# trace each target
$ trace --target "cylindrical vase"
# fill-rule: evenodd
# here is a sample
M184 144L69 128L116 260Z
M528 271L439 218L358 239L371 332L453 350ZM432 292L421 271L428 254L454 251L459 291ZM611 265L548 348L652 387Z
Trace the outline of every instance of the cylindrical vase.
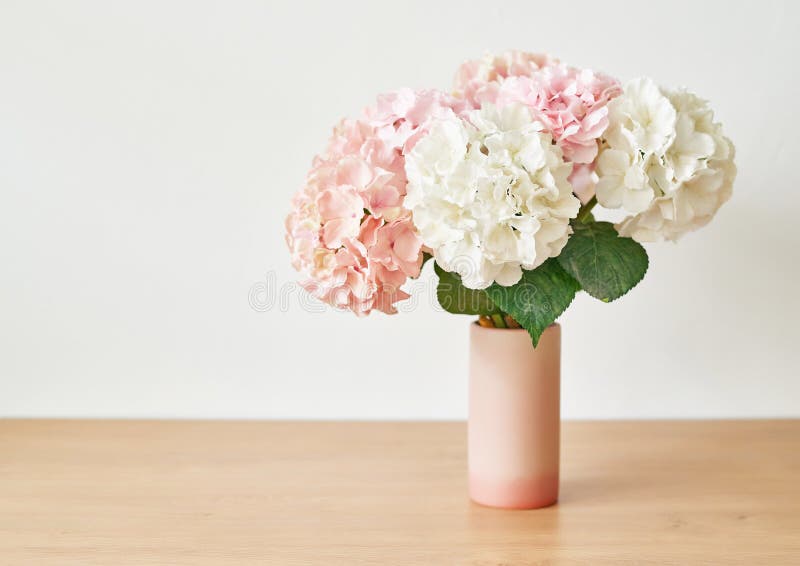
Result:
M559 324L553 324L545 330L535 349L527 330L487 328L473 323L470 332L468 450L469 492L472 500L486 506L513 509L531 509L552 505L558 500L559 480L560 406L560 353L561 331Z

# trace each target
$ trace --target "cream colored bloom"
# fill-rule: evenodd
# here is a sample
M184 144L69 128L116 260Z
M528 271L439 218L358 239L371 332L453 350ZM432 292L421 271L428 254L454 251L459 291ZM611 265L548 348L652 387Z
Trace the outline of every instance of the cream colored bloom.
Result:
M609 208L620 208L632 214L617 225L620 234L644 242L678 239L684 234L708 223L722 204L730 198L735 172L733 144L721 134L721 126L713 121L713 113L705 100L683 90L673 92L658 88L650 79L637 79L625 85L624 94L609 103L610 123L597 163L598 182L596 191L599 204Z
M407 156L406 171L409 183L405 206L412 211L414 223L442 269L460 274L464 285L475 289L486 288L494 282L507 286L520 281L523 269L533 269L549 258L559 254L571 232L569 220L576 216L580 204L568 180L572 165L564 162L561 150L553 144L551 136L542 131L542 125L533 120L529 109L521 104L511 104L500 110L489 104L462 119L455 116L438 120Z

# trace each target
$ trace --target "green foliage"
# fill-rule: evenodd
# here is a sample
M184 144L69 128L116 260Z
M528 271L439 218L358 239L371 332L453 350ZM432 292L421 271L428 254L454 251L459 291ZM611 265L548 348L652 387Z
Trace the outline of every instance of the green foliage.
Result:
M624 295L642 279L648 269L648 257L643 247L632 239L619 236L611 223L594 221L588 207L581 222L574 222L574 232L558 257L549 259L534 270L524 270L520 282L508 288L495 283L483 291L465 288L458 274L446 272L434 263L434 269L439 278L436 298L445 310L453 314L484 315L503 321L503 315L509 315L528 331L535 347L543 331L558 318L571 303L576 293L583 288L592 296L606 302L612 301Z
M608 222L575 223L573 234L557 259L559 263L581 286L590 295L605 302L612 301L624 295L642 279L648 269L648 260L647 253L641 245L630 238L619 236L612 224Z
M508 287L501 286L495 283L487 289L486 293L499 308L513 317L531 336L534 346L538 344L539 338L546 328L556 320L572 301L580 286L559 264L556 259L551 258L534 270L523 271L522 279L515 285Z
M497 307L484 290L476 290L465 288L458 274L444 271L438 264L434 263L435 272L439 278L439 283L437 289L437 300L445 311L455 314L478 315L486 315L501 314L501 310Z

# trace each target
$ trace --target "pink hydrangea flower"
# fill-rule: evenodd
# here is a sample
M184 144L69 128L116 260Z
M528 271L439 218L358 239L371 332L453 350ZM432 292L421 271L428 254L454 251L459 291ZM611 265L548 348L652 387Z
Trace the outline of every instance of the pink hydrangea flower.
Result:
M365 110L365 119L376 128L377 135L390 146L398 149L402 155L406 155L425 132L424 126L434 119L452 115L454 107L458 111L459 101L441 91L431 90L414 91L410 89L402 89L378 96L376 105ZM400 159L400 172L404 164Z
M408 277L417 277L420 271L422 241L414 230L409 217L387 223L374 217L368 217L362 224L358 237L347 239L342 247L335 250L325 249L324 254L331 254L331 268L302 283L303 287L314 296L335 307L350 309L358 315L365 315L376 309L389 314L396 313L395 303L410 296L401 289ZM409 237L397 237L407 233Z
M579 69L562 65L553 65L538 70L528 77L518 76L508 78L500 84L496 90L481 93L478 103L492 102L501 107L510 103L520 102L530 106L535 116L551 134L563 151L566 159L575 163L590 163L595 160L598 150L598 140L609 124L607 102L622 92L619 83L611 77L584 69Z
M617 79L589 70L570 67L544 55L510 52L481 62L471 62L463 65L457 74L456 83L467 107L478 108L489 102L501 107L513 103L523 103L530 107L535 117L553 137L562 150L566 160L575 163L570 179L578 196L585 202L594 194L594 162L598 153L599 139L609 125L607 103L622 92Z
M418 277L422 261L422 241L412 224L410 212L403 207L407 182L404 169L405 157L432 119L453 112L454 102L450 96L434 91L413 91L405 89L380 96L375 106L366 109L360 119L344 120L337 125L325 153L315 159L304 186L294 197L291 211L286 221L286 241L292 255L293 266L308 276L303 287L326 303L364 315L375 309L391 314L396 312L395 303L409 297L401 288L409 277Z
M491 89L508 77L515 76L530 76L536 71L547 66L557 64L558 60L547 54L532 53L516 50L511 50L495 55L487 54L481 59L467 61L458 68L454 82L454 89L457 95L467 101L473 100L477 94L486 89Z

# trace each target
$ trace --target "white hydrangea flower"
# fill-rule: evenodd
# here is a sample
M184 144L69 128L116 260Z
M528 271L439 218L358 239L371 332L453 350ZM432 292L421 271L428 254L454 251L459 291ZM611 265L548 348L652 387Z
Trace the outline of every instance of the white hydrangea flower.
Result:
M604 136L604 150L598 155L596 171L599 178L596 188L596 195L599 203L608 208L622 208L633 213L644 211L657 195L649 180L648 172L656 165L657 156L662 155L672 142L675 134L676 112L670 102L650 78L633 79L625 85L623 94L609 102L609 127Z
M484 289L495 282L506 287L520 281L523 269L533 269L560 253L571 232L569 220L577 215L580 202L573 194L568 178L572 164L565 163L560 149L553 144L551 136L542 131L542 125L534 121L528 108L520 104L511 104L500 110L488 103L481 109L470 112L464 120L455 116L436 121L405 159L408 187L404 205L413 212L413 220L425 244L431 249L438 264L445 270L458 273L467 288Z
M608 104L610 125L604 137L612 145L637 148L647 154L661 154L670 145L675 135L676 110L652 80L646 77L630 80L623 86L623 94L613 99Z
M735 172L733 144L721 134L721 126L713 121L713 113L706 101L689 92L660 90L651 80L646 78L633 80L625 86L624 93L609 104L610 126L603 142L596 169L599 179L596 190L598 202L608 208L621 208L633 215L616 225L620 234L644 242L676 240L684 234L708 223L722 204L730 198Z

